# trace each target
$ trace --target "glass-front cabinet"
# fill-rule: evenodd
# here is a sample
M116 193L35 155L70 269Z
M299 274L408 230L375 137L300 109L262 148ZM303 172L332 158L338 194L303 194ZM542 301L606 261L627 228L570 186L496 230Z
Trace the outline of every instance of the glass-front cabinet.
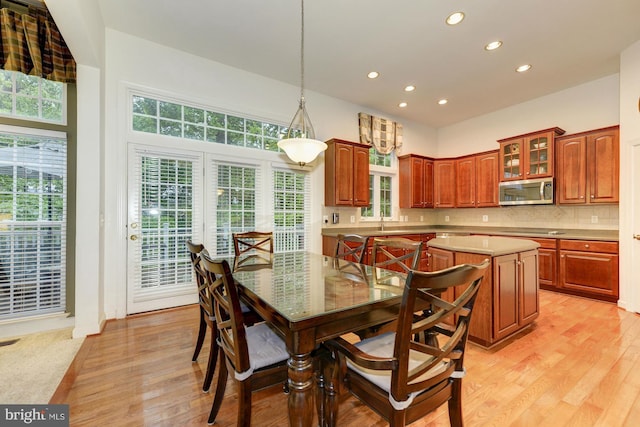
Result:
M549 177L553 177L554 171L554 142L555 136L563 135L564 131L558 127L517 136L497 141L500 143L500 181L518 180Z

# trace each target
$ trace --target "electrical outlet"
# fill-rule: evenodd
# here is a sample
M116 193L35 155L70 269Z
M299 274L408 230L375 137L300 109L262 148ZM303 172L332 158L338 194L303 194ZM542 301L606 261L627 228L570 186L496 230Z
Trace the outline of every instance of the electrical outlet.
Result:
M488 215L483 215L482 217L482 221L484 222L488 222L489 218L488 219Z
M422 214L420 217L420 222L423 222L424 218Z
M355 223L355 217L356 216L352 215L350 217L350 223Z
M591 217L591 223L595 224L598 223L598 216L594 215L592 216Z
M328 224L329 220L329 219L328 215L323 215L323 222L324 224Z
M444 219L446 221L444 222L449 222L450 218L447 214Z
M404 221L407 222L408 222L408 215L405 215L404 217Z

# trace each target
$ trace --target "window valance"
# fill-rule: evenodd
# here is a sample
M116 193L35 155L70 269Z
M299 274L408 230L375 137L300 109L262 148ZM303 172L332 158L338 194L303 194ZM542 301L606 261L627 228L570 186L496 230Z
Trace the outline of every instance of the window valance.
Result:
M3 69L13 71L18 71L28 75L38 76L49 80L67 83L74 83L76 79L76 64L64 40L51 16L47 10L29 7L28 13L23 14L8 8L0 8L0 42L2 46L0 53L0 64Z
M399 151L402 145L402 133L403 129L401 124L387 119L374 116L364 113L358 113L359 120L360 142L364 144L372 145L380 154L388 154L395 149Z

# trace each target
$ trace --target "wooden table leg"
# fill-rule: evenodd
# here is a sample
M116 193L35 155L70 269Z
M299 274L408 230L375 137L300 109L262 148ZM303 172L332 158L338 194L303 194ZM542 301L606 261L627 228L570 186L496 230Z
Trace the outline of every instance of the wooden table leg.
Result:
M288 375L289 391L288 404L290 427L312 427L315 410L314 401L314 378L313 359L310 353L292 355L289 359L288 364Z

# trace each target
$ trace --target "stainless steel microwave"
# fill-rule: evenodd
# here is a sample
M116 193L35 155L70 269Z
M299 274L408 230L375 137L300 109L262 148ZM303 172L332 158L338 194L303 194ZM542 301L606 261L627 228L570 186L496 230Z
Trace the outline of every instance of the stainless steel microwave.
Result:
M544 204L553 204L554 200L554 185L553 178L543 178L539 179L535 179L501 182L499 184L499 205L521 205Z

